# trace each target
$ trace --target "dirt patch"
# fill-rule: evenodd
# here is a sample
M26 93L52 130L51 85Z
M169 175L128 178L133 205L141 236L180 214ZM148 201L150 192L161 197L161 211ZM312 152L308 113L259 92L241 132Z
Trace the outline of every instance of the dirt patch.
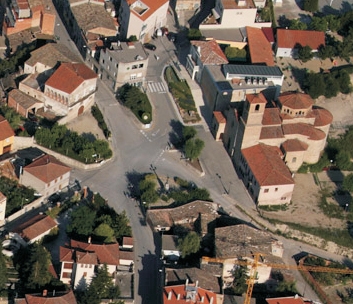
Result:
M296 223L302 225L315 227L336 228L345 228L347 223L343 220L327 217L323 212L319 206L322 191L328 191L329 193L333 192L337 188L336 183L329 178L326 172L323 172L317 175L321 184L321 188L315 181L314 174L310 173L306 174L296 174L294 178L295 182L295 186L292 198L292 202L288 205L286 210L282 210L274 212L263 212L263 215L268 218L279 220L286 223ZM330 203L338 205L337 199L331 198ZM343 208L341 212L345 212Z

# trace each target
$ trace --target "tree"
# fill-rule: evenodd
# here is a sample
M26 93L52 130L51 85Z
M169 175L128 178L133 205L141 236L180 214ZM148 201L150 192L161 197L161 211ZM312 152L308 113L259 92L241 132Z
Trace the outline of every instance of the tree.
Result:
M340 27L340 18L338 16L332 15L328 15L323 18L325 18L327 22L328 30L330 30L334 32L338 31Z
M106 299L115 300L119 297L120 293L119 287L114 285L112 278L108 272L108 269L105 263L103 267L99 267L96 274L93 278L89 286L85 292L79 295L78 299L79 303L84 304L100 304L102 299Z
M312 12L316 12L318 9L318 0L304 0L303 7L304 10L307 11Z
M340 70L336 78L338 85L339 83L340 88L340 92L344 94L349 94L351 91L352 93L352 88L350 78L350 76L348 72L344 70Z
M313 57L313 55L311 47L307 45L308 46L300 47L299 46L298 53L298 57L301 61L306 62L312 59Z
M185 144L185 157L191 160L197 159L201 153L203 149L205 144L204 143L201 139L195 138L196 139L192 138L188 140L187 140Z
M158 195L156 191L157 183L156 185L155 176L152 174L148 174L150 175L146 175L144 179L139 183L139 188L141 195L141 201L146 203L148 204L155 203L158 199Z
M290 20L290 22L289 29L294 30L306 30L307 28L307 24L303 22L302 22L298 19L294 19Z
M25 286L26 288L34 290L38 290L42 289L45 285L49 284L53 278L52 274L49 271L49 266L51 262L51 257L49 252L41 245L36 243L30 248L29 255L25 262L24 268L26 272L25 279L26 277Z
M329 74L324 74L325 89L325 93L324 94L326 98L330 98L336 96L340 89L340 86L336 79Z
M232 287L233 291L236 295L241 295L246 292L247 288L247 281L248 277L247 272L247 268L243 266L241 266L235 265L232 271L232 274L234 278Z
M128 217L127 216L125 211L123 211L123 212L119 214L115 213L112 217L113 217L111 226L114 230L114 234L117 239L119 239L123 237L124 236L131 236L132 234L131 226L130 226Z
M95 211L90 208L86 206L82 206L80 207L79 207L71 213L71 219L66 229L68 234L88 237L92 234L96 215L96 211Z
M6 264L5 257L2 253L2 248L3 250L1 243L0 246L0 295L2 291L6 289L6 283L8 282L7 269Z
M271 22L271 11L270 7L265 7L261 10L260 14L261 20L264 22Z
M348 175L344 177L342 185L344 190L346 190L350 192L353 192L353 173L352 173L348 174Z
M324 60L328 58L331 58L335 56L335 48L331 45L327 45L325 46L321 46L319 49L318 54L319 58L323 59Z
M181 252L183 258L190 255L190 254L197 253L199 250L201 246L200 238L198 234L196 232L192 231L185 236L185 237L178 240L178 247Z
M241 49L235 47L228 46L225 50L225 54L228 60L234 60L242 58L242 59L246 59L246 55L247 55L245 48Z
M184 142L185 142L190 139L195 137L195 136L197 133L196 129L194 127L190 126L183 126L182 131L183 138Z
M350 170L352 165L351 160L351 156L349 150L340 150L336 156L335 158L336 164L341 170Z
M97 238L101 240L105 243L112 243L116 241L114 235L114 230L107 224L103 223L98 226L98 227L94 229L93 233Z
M138 40L136 36L137 35L131 35L128 39L129 42L133 42L138 41Z
M309 25L310 29L316 31L327 31L328 25L328 23L326 19L321 17L317 17L313 16L311 21Z
M195 28L190 28L188 32L187 36L189 40L200 40L202 39L202 35L200 30Z
M311 73L307 73L305 76L303 85L305 92L309 94L314 99L322 95L324 95L325 91L325 86L324 79L322 74Z

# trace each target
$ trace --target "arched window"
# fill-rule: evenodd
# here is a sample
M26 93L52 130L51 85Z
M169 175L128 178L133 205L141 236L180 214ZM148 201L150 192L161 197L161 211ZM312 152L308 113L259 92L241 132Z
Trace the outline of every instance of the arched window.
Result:
M255 107L255 111L259 111L260 107L260 105L258 103Z

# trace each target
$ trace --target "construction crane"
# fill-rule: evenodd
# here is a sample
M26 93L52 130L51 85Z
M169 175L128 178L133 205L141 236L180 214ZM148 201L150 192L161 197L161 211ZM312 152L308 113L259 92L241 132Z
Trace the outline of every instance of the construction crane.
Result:
M345 274L353 274L353 269L348 269L334 268L319 266L306 266L302 264L296 265L277 264L271 263L262 263L262 261L260 265L278 269L293 270L298 270L316 272L336 273ZM244 304L250 304L252 294L254 285L256 280L256 272L259 262L260 257L265 255L260 253L254 253L252 261L238 260L234 260L234 264L244 266L250 266L249 277L247 281L247 289ZM234 259L234 257L224 258L218 258L202 257L202 261L213 263L219 263L223 264L225 260Z

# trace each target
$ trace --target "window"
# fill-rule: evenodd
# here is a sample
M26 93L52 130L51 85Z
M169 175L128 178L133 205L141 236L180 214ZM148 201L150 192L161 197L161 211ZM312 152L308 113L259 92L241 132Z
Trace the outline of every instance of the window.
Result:
M286 197L281 197L281 200L286 200Z
M119 64L117 62L116 64L116 68L118 68Z
M279 191L278 190L278 188L275 188L275 192Z
M130 80L132 80L136 79L136 74L132 74L131 76L130 74Z
M265 190L264 188L264 193L268 193L269 191L269 189L267 187Z
M84 272L83 275L83 277L86 277L87 276L87 272Z
M295 157L292 158L292 163L296 163L297 158Z
M258 103L255 107L255 111L259 111L260 107L260 105Z
M132 69L137 69L138 67L138 65L132 65Z
M139 68L143 68L144 64L139 64Z
M109 55L109 60L112 61L112 57L110 56Z
M103 58L102 63L105 64L105 60Z

